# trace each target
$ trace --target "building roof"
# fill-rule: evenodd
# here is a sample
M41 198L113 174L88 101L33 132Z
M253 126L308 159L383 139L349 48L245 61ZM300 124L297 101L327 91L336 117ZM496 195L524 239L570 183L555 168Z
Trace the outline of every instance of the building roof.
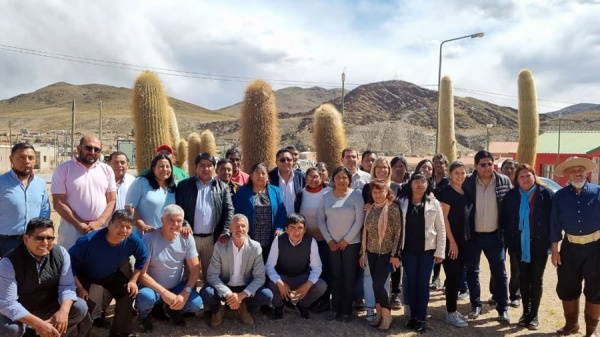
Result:
M560 131L560 153L569 154L590 154L600 149L600 131ZM556 131L549 131L539 136L537 153L558 153L558 139L559 133Z

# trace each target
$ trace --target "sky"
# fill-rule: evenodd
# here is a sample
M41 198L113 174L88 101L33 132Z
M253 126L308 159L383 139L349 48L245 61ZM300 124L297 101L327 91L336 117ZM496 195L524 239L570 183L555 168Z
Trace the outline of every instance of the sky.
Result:
M577 103L599 103L600 81L600 0L514 0L439 0L421 1L367 0L241 1L137 1L107 0L99 1L22 0L0 2L0 32L0 99L5 99L61 81L76 84L96 83L132 88L137 73L146 68L158 73L169 95L211 109L217 109L242 101L246 84L255 79L264 79L276 89L292 86L333 88L341 86L341 73L346 73L345 87L349 90L363 84L396 79L410 82L430 89L437 89L440 42L445 40L481 32L485 32L484 38L468 38L444 43L442 57L442 74L452 77L455 95L473 97L504 106L517 107L517 78L520 70L526 68L533 72L537 91L539 112L549 112Z

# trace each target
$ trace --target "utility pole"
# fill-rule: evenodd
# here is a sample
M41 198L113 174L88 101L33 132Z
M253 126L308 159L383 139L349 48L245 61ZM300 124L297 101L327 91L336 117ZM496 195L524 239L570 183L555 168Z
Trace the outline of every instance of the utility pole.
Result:
M341 73L342 83L342 90L341 103L342 111L341 110L342 117L342 121L344 118L344 105L345 87L344 88L345 80L345 67L344 70L342 74Z
M102 142L102 101L100 101L99 104L99 136L98 136L100 141Z
M561 129L562 113L559 114L558 127L558 133L557 152L557 162L556 166L558 166L560 163L560 153L561 135ZM555 181L559 182L558 181L558 177L555 176Z
M11 121L8 122L9 130L9 144L10 146L14 145L12 143L12 136Z
M77 101L73 100L72 107L72 111L71 130L71 155L74 155L75 148L74 137L74 128L75 120L76 106L76 102Z

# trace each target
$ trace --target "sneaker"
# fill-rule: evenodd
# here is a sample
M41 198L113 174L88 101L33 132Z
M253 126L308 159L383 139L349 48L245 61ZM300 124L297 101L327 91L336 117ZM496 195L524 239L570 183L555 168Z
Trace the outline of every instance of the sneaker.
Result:
M451 325L460 328L467 327L468 323L462 320L456 311L452 313L448 313L446 317L446 322Z
M400 294L392 294L390 301L391 308L394 310L397 310L402 308L402 300Z
M433 281L430 285L430 289L434 290L438 290L441 289L442 285L441 284L441 280L438 278L437 278L433 280Z
M465 322L469 322L468 321L467 317L466 317L459 312L457 310L456 312L459 318Z
M462 300L466 300L469 299L470 295L468 288L465 292L460 292L458 296L458 299Z
M366 321L371 322L375 319L375 310L372 308L367 308Z

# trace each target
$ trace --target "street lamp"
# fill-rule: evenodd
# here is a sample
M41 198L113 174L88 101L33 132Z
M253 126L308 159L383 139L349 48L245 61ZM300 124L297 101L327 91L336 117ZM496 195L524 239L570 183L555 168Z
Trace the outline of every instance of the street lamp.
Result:
M342 93L341 102L341 106L342 112L341 110L342 117L342 121L344 117L344 98L345 92L344 88L345 78L345 68L342 74L341 73L342 85Z
M480 38L484 36L484 32L479 32L481 33L476 33L442 41L440 45L439 59L438 76L438 88L437 107L436 130L436 145L435 152L438 153L439 128L440 116L440 110L439 112L440 104L440 87L441 77L442 55L442 48L444 43L457 40L468 38Z
M487 150L489 153L490 137L490 128L494 127L493 126L493 124L486 124L487 135L486 139L487 137Z

